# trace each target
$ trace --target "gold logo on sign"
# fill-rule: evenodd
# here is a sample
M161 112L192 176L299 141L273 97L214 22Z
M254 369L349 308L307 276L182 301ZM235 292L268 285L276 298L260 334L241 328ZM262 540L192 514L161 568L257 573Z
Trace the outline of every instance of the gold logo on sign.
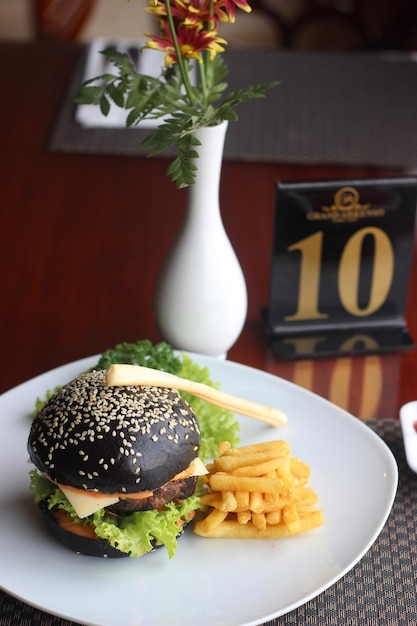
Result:
M355 188L351 187L344 187L337 191L334 197L334 204L329 207L322 206L323 211L349 211L366 210L370 207L370 203L363 205L359 203L359 193Z
M353 187L347 186L341 188L336 192L331 206L322 206L320 211L314 211L307 213L307 219L314 221L324 221L329 220L333 222L354 222L364 218L375 217L381 217L385 215L385 209L381 208L372 208L370 203L361 204L358 190Z

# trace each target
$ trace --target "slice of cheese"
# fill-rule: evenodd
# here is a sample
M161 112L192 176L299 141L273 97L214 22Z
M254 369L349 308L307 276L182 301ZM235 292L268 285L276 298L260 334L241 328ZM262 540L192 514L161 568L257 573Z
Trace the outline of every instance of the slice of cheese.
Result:
M173 477L173 481L193 476L200 476L208 474L208 470L199 457L196 457L190 464L187 468Z
M103 508L119 502L119 497L111 495L98 498L86 492L84 493L80 490L76 491L70 488L68 489L61 485L59 487L73 507L79 518L82 519L94 513Z
M79 518L82 519L94 513L103 508L117 503L120 498L120 494L111 494L107 495L86 492L59 484L59 487L66 497L74 509ZM199 476L209 473L202 461L197 457L186 470L176 475L173 480L182 478L188 476ZM133 497L135 494L126 494L125 498ZM152 496L152 492L146 492L146 497Z
M195 469L193 475L198 476L200 476L208 474L209 472L207 468L198 456L194 461L195 465Z

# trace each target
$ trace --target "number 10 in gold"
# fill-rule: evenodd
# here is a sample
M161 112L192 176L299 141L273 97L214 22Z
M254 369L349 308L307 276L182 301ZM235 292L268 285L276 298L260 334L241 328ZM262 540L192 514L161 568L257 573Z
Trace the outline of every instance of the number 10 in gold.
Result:
M394 273L394 252L390 239L384 231L376 227L366 227L357 231L350 237L341 253L338 267L337 288L341 304L346 311L355 317L364 317L375 313L385 302L390 290ZM290 252L298 250L301 254L300 264L298 300L297 310L294 314L284 317L285 321L297 321L329 318L328 314L320 311L319 297L322 263L323 231L318 231L312 235L295 243L288 248ZM374 251L371 282L368 301L366 306L359 306L359 287L362 253L364 240L368 235L374 238Z

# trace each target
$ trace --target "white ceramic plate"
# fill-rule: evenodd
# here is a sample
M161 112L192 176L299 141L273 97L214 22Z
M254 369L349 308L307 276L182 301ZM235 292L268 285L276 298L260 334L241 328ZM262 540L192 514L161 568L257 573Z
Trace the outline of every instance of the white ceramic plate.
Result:
M55 369L23 384L0 397L0 556L0 586L13 596L55 615L94 626L248 626L271 620L305 603L336 582L357 563L377 538L391 509L396 491L398 476L396 462L386 445L362 422L318 396L274 376L235 363L196 356L198 362L209 367L212 378L220 382L223 390L283 409L289 417L288 424L278 430L249 418L240 418L242 444L280 438L290 442L293 454L311 465L310 484L318 494L325 516L325 526L299 536L272 541L206 539L196 536L190 528L180 540L176 556L170 561L163 549L137 559L106 560L80 556L67 550L46 533L28 489L28 471L26 443L35 398L56 385L65 383L96 362L96 356Z

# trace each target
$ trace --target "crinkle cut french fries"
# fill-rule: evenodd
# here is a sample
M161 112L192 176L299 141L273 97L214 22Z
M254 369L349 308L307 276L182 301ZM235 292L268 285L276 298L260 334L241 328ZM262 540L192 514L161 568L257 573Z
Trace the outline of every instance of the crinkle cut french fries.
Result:
M234 448L230 448L227 444L222 445L219 455L207 468L209 472L205 479L208 490L202 497L202 503L207 506L208 512L205 517L194 524L195 534L205 537L269 539L279 538L304 532L324 524L323 511L317 507L318 499L313 489L307 486L311 471L307 464L291 456L290 446L287 442L280 440Z

